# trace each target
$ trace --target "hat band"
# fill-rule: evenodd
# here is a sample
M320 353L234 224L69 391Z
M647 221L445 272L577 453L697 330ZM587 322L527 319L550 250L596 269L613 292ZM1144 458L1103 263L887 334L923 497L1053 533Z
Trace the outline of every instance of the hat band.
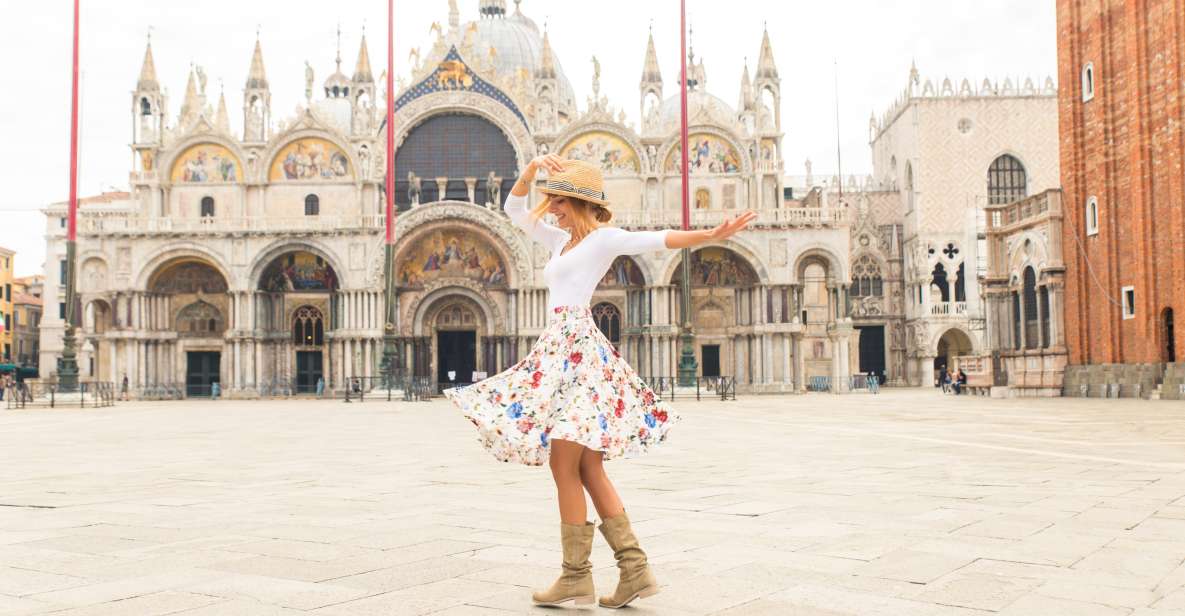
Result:
M564 191L572 193L577 193L593 199L606 200L605 193L584 187L578 187L567 181L561 180L549 180L546 185L546 189Z

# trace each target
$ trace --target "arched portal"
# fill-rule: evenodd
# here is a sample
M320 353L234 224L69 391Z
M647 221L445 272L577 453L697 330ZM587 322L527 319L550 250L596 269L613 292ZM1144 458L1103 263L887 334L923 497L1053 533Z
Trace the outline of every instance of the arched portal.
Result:
M468 179L475 181L473 201L479 204L487 203L488 179L491 173L497 178L501 196L508 195L517 174L517 158L515 149L504 131L488 119L472 114L451 112L432 115L411 129L397 150L395 158L395 201L401 210L410 207L414 196L418 204L444 200L470 201ZM438 180L443 180L444 192Z
M349 308L343 306L339 293L340 285L337 272L325 257L308 250L297 248L274 257L262 270L257 282L257 327L264 331L267 341L263 347L263 362L266 367L260 370L264 391L293 391L297 393L316 393L318 381L327 386L343 386L331 376L344 377L356 373L339 370L332 373L327 369L335 359L329 333L338 327ZM353 360L338 345L338 362L347 362ZM359 301L351 305L355 313L367 304Z
M959 371L958 358L972 354L974 350L972 341L966 332L958 328L950 328L938 339L934 365L936 378L941 376L938 371L945 370Z
M142 305L141 324L148 329L175 332L175 340L160 343L154 342L144 345L146 386L170 384L182 388L188 396L211 396L214 384L223 382L223 353L225 345L225 332L232 327L229 288L226 278L212 263L198 258L182 257L163 263L147 281L147 296ZM118 320L128 308L127 304L116 305L117 315Z
M437 383L442 387L471 383L482 378L483 373L488 374L495 370L494 344L489 338L490 329L485 317L485 312L472 296L459 293L444 293L424 311L423 324L425 330L431 332L429 343L431 347L431 371L425 371L435 376Z

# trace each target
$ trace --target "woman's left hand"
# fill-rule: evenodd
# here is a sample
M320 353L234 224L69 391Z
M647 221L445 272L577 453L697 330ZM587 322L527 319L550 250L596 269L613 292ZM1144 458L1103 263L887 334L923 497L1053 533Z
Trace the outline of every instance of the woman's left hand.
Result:
M727 219L718 226L708 232L709 240L716 241L725 239L745 229L758 215L752 211L747 211L735 217Z

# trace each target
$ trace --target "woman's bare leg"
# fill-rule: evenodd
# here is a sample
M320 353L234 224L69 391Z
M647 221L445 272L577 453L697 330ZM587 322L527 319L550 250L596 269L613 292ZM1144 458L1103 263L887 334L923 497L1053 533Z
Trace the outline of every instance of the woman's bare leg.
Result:
M573 442L561 440L552 440L549 463L556 486L562 524L583 525L587 522L587 507L584 490L581 480L581 470L582 452L587 451L586 447Z
M603 520L619 515L624 511L624 507L616 490L606 473L603 466L603 453L584 448L579 464L580 480L590 496L597 511L599 517Z

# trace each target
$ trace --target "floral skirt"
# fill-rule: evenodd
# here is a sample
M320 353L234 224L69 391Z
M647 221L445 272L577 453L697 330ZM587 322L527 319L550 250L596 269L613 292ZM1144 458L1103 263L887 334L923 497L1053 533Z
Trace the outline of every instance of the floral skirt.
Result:
M604 459L639 456L666 439L670 428L680 417L649 388L607 340L593 320L588 307L567 306L555 308L546 328L526 357L507 370L470 386L444 390L445 394L477 428L480 443L500 461L537 465L547 464L551 440L571 441L604 453Z

